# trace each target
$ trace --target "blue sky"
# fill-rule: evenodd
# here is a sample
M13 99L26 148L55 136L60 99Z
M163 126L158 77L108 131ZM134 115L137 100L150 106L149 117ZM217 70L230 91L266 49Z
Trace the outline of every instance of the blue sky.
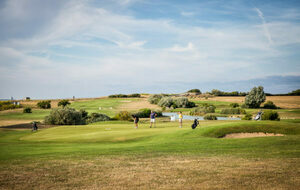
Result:
M133 93L137 92L160 93L172 93L183 92L192 88L197 88L205 92L215 88L225 91L248 91L254 86L261 85L265 86L265 91L273 93L284 93L300 88L300 1L254 0L250 1L228 0L209 1L115 0L104 1L88 0L1 0L0 4L0 98L7 98L11 97L20 98L27 96L34 98L66 98L74 96L79 97L95 97L118 93Z

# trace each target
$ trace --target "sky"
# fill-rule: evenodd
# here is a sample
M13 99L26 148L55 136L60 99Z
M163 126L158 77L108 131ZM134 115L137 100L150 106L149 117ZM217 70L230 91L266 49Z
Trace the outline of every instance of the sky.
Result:
M181 93L193 88L197 88L204 92L214 89L225 91L250 91L253 86L263 85L266 92L273 93L286 93L300 88L300 0L222 0L188 0L184 1L168 0L0 0L0 98L20 98L27 97L44 99L49 98L96 97L122 93L126 94L135 93Z

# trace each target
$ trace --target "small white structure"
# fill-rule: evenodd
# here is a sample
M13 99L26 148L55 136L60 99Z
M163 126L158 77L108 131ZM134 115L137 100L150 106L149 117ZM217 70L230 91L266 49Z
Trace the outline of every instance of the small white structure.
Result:
M171 116L170 117L170 121L176 121L176 119L175 115Z

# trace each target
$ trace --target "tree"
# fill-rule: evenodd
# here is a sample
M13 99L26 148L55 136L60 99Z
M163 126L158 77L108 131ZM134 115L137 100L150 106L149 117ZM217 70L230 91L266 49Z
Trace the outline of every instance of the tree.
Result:
M222 91L215 89L214 88L211 92L212 95L218 96L222 95Z
M64 107L72 103L68 102L70 101L66 99L64 99L58 102L58 106L60 106Z
M254 87L245 98L245 105L250 108L259 108L261 104L262 103L266 100L266 96L265 94L262 86L258 86L260 87Z
M47 101L41 101L37 103L37 106L42 109L50 109L51 107L51 101L49 100Z
M192 89L188 91L188 93L192 93L201 94L201 91L198 89Z

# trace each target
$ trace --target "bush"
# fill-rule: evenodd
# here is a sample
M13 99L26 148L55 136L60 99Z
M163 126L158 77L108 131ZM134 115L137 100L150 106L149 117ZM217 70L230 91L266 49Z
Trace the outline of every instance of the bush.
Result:
M84 117L85 113L87 112L77 111L73 108L63 107L65 108L60 108L52 110L50 114L50 115L45 117L45 122L46 124L59 125L77 125L86 124L86 118ZM82 115L83 113L84 115Z
M277 109L278 107L271 101L267 101L264 105L263 107L266 109Z
M100 121L109 121L111 118L108 116L104 114L98 113L92 113L88 118L88 123L92 123Z
M135 97L139 97L137 98L141 97L141 95L137 93L132 94L128 95L123 94L119 94L111 95L107 96L110 98L126 98Z
M220 113L223 114L245 114L246 113L244 109L236 108L224 108L226 109L222 109Z
M58 102L58 106L60 106L64 107L72 103L68 102L70 101L66 99L64 99Z
M188 93L192 93L201 94L201 91L198 89L192 89L188 91Z
M298 89L296 90L291 92L286 95L299 96L300 94L300 89Z
M262 115L262 120L273 120L280 121L280 119L279 114L275 111L270 110L266 110Z
M189 98L183 97L179 97L181 98L175 98L174 101L173 101L176 106L176 107L181 108L188 108L195 107L195 103L193 102L191 102L187 99Z
M214 115L209 114L204 116L204 120L217 120L217 117Z
M29 107L27 107L23 109L23 113L32 113L32 109Z
M170 108L174 103L174 102L173 98L169 97L163 97L158 103L159 106L164 107L169 107Z
M207 113L215 113L215 111L216 107L212 105L208 105L210 106L202 107L195 108L190 111L190 115L203 115Z
M114 95L110 95L107 97L112 98L127 98L128 96L124 94L116 94Z
M245 104L250 108L259 108L261 103L263 103L265 101L266 97L262 86L258 86L260 87L254 87L245 98Z
M142 96L140 94L136 93L128 95L128 97L135 97L140 98Z
M12 104L14 103L10 101L0 101L0 111L11 109L20 108L22 107L19 105Z
M139 112L135 114L137 117L142 118L148 118L150 116L151 112L151 110L147 108L139 110Z
M117 114L116 114L114 118L117 120L130 121L132 121L132 117L130 113L126 111L121 111Z
M242 104L241 107L242 108L244 109L249 108L246 104Z
M148 101L152 104L158 104L159 101L164 97L165 97L165 95L159 94L153 94L155 95L151 95L148 99Z
M239 107L239 104L237 103L232 103L231 102L230 107L235 108Z
M45 101L41 101L37 103L37 106L42 109L50 109L51 107L51 101L49 100Z
M244 120L252 120L252 114L248 113L241 119Z
M80 109L79 111L83 119L87 119L88 117L88 112L84 111L86 110Z

